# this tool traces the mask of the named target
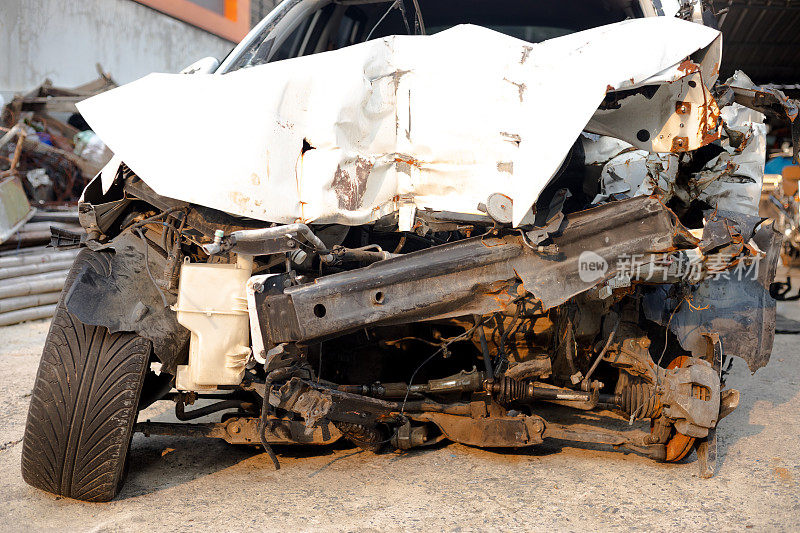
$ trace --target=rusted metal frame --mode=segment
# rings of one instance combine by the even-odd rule
[[[571,425],[566,425],[547,423],[542,437],[575,442],[610,445],[616,448],[622,448],[642,454],[657,460],[663,461],[666,456],[666,448],[664,444],[647,442],[651,437],[649,433],[637,430],[625,431],[617,431],[599,428],[585,429],[577,428]]]
[[[217,423],[176,423],[154,422],[149,421],[137,423],[134,428],[135,432],[142,433],[146,436],[157,435],[192,437],[219,438],[233,444],[250,444],[257,445],[261,443],[258,433],[258,418],[250,417],[236,417]],[[297,443],[319,445],[333,443],[341,437],[341,433],[333,424],[326,422],[308,432],[302,422],[271,418],[265,434],[268,444],[292,444]]]
[[[556,306],[604,281],[585,282],[580,279],[578,264],[581,252],[592,251],[612,265],[620,255],[664,252],[695,245],[696,241],[680,225],[673,214],[655,198],[639,197],[568,215],[560,232],[551,237],[559,253],[543,254],[526,246],[520,236],[492,237],[476,237],[407,254],[362,268],[318,278],[312,283],[284,289],[283,294],[255,296],[264,338],[275,344],[285,342],[306,342],[333,337],[365,326],[404,323],[457,316],[480,315],[503,311],[527,290],[540,300],[544,309]]]
[[[269,403],[274,407],[296,412],[305,418],[308,423],[314,421],[309,418],[321,419],[326,418],[333,421],[357,424],[373,424],[379,421],[401,420],[403,412],[437,412],[458,415],[467,415],[471,412],[469,404],[454,403],[450,404],[442,404],[428,400],[399,402],[389,401],[341,391],[298,378],[293,378],[271,394]],[[315,411],[312,417],[308,416],[311,410]]]
[[[439,413],[426,413],[412,418],[418,421],[425,421],[435,424],[449,440],[463,444],[475,446],[498,447],[523,447],[542,443],[542,434],[545,429],[545,420],[538,416],[495,416],[476,418]]]

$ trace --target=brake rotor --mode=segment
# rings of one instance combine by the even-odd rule
[[[695,442],[695,438],[686,435],[674,430],[673,434],[666,444],[666,454],[665,461],[670,462],[675,462],[684,458],[691,450]],[[685,356],[679,356],[674,359],[667,365],[667,369],[672,369],[685,367],[689,361],[689,357]]]

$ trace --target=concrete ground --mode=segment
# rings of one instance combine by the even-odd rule
[[[694,454],[684,464],[659,464],[640,456],[599,448],[580,448],[552,441],[522,452],[504,453],[451,444],[414,452],[375,455],[343,445],[320,448],[277,448],[282,468],[275,472],[269,458],[257,449],[230,446],[218,440],[134,436],[131,472],[119,499],[107,504],[89,504],[56,497],[25,485],[19,473],[20,450],[30,393],[48,324],[40,321],[0,329],[0,531],[133,531],[157,529],[210,531],[255,529],[266,530],[360,531],[389,530],[455,531],[468,530],[716,530],[792,531],[800,529],[800,356],[800,335],[777,335],[771,363],[751,377],[744,364],[738,360],[727,384],[741,391],[741,406],[718,427],[718,473],[712,480],[699,479]],[[800,304],[779,304],[779,316],[800,321]],[[165,419],[164,408],[150,408],[142,417]]]

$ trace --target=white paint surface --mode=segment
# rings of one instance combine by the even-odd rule
[[[653,79],[673,79],[673,68],[690,54],[719,41],[717,30],[679,20],[660,17],[627,21],[532,44],[477,26],[459,26],[433,36],[394,36],[330,52],[268,64],[223,75],[153,75],[83,102],[79,109],[108,146],[158,194],[265,221],[364,224],[396,211],[402,203],[438,210],[472,213],[494,192],[514,199],[514,225],[518,224],[555,172],[609,90],[634,87]],[[607,113],[601,118],[609,132],[636,145],[636,127]],[[674,108],[676,95],[667,92],[660,108]],[[626,131],[613,130],[620,123]],[[645,41],[649,46],[630,46]]]

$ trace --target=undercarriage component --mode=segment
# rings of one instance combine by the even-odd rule
[[[652,443],[650,434],[638,430],[624,431],[616,431],[598,428],[584,429],[579,429],[569,425],[561,425],[548,423],[542,437],[577,442],[603,444],[628,449],[648,456],[656,460],[663,461],[666,455],[665,444]]]
[[[241,400],[232,399],[230,400],[225,400],[205,406],[194,409],[190,411],[186,411],[184,402],[180,400],[176,402],[175,411],[176,418],[182,421],[186,421],[204,417],[214,413],[235,408],[237,409],[252,410],[256,404],[249,402],[245,402]]]
[[[378,452],[386,441],[384,434],[376,426],[362,425],[344,422],[335,422],[334,424],[341,432],[344,437],[366,451]]]
[[[584,250],[593,250],[607,265],[614,262],[620,255],[673,250],[696,242],[659,201],[644,196],[568,215],[562,232],[552,238],[560,251],[556,254],[542,254],[528,247],[520,236],[476,237],[415,252],[347,272],[320,277],[312,283],[287,288],[279,295],[256,295],[255,302],[265,341],[272,345],[284,342],[301,342],[332,337],[370,325],[388,324],[476,314],[483,315],[505,310],[516,298],[529,292],[541,302],[544,309],[563,303],[568,299],[601,283],[602,276],[587,279],[579,270],[579,258]]]
[[[136,424],[134,430],[147,436],[154,435],[170,435],[217,438],[222,439],[232,444],[244,444],[257,445],[261,443],[258,428],[260,419],[252,417],[238,417],[229,419],[220,423],[184,423],[142,422]],[[291,444],[295,443],[323,445],[335,442],[343,435],[333,424],[325,423],[309,431],[302,422],[279,419],[270,419],[271,423],[267,425],[266,437],[268,444]]]
[[[539,400],[551,400],[585,402],[598,401],[593,397],[592,393],[540,384],[530,381],[520,381],[507,377],[486,383],[486,388],[500,404],[508,404],[516,402],[524,403]],[[610,401],[614,398],[604,394],[603,401]]]
[[[666,445],[666,455],[665,460],[669,462],[674,462],[683,459],[691,450],[695,442],[695,437],[684,434],[678,429],[677,425]],[[676,358],[668,364],[667,369],[676,369],[685,367],[690,363],[690,358],[682,356]],[[699,399],[706,396],[706,391],[699,387],[692,387],[692,395]]]
[[[485,373],[473,369],[471,372],[462,371],[457,374],[443,378],[430,380],[426,384],[409,385],[405,383],[377,383],[369,385],[340,385],[336,387],[339,391],[380,398],[400,398],[408,395],[429,394],[444,394],[456,392],[471,392],[479,390],[483,387]]]
[[[413,426],[409,422],[397,428],[391,440],[392,445],[401,450],[405,450],[426,445],[437,442],[442,439],[428,439],[428,427],[425,425]]]
[[[304,418],[310,428],[323,418],[334,421],[362,425],[373,425],[380,422],[392,422],[398,420],[401,412],[441,412],[458,415],[466,415],[470,413],[470,405],[456,403],[444,404],[428,401],[413,401],[393,402],[354,394],[319,385],[294,377],[269,396],[269,403],[274,407],[295,412]]]
[[[660,414],[662,407],[660,403],[660,397],[654,385],[642,382],[635,382],[621,388],[620,392],[617,396],[617,402],[619,407],[622,411],[636,419],[640,419],[655,418]]]
[[[720,408],[720,386],[718,373],[708,362],[694,358],[685,357],[684,361],[677,362],[675,367],[668,371],[662,384],[664,391],[661,398],[661,402],[664,406],[663,412],[668,417],[676,420],[675,425],[677,431],[686,435],[694,437],[706,437],[709,429],[715,427],[719,416]]]
[[[537,416],[494,416],[483,418],[474,418],[463,416],[456,416],[440,413],[426,413],[414,418],[435,423],[445,436],[452,441],[468,445],[491,447],[522,447],[540,443],[545,426],[544,420]]]

